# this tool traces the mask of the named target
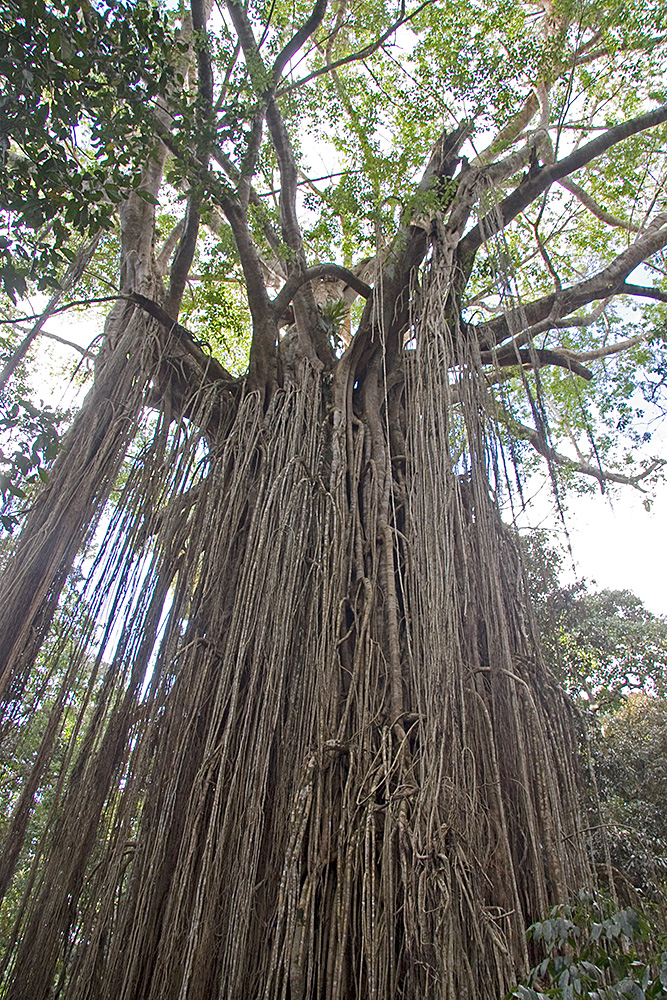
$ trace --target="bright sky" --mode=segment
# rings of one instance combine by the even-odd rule
[[[582,498],[577,501],[575,518],[570,529],[573,552],[582,576],[595,579],[600,588],[629,589],[642,599],[648,608],[655,613],[667,614],[667,587],[666,583],[667,553],[667,487],[663,486],[657,494],[649,514],[643,507],[641,495],[627,487],[611,502],[600,496]]]
[[[661,483],[652,493],[644,494],[628,486],[614,488],[613,494],[597,492],[569,499],[565,516],[566,529],[556,513],[550,483],[545,479],[543,483],[525,492],[532,501],[524,517],[520,518],[520,527],[546,528],[554,541],[566,546],[568,534],[578,578],[584,578],[595,589],[627,589],[635,593],[653,613],[667,615],[667,483]],[[648,513],[642,503],[648,497],[652,499],[651,509]],[[659,451],[667,452],[664,441]],[[567,575],[572,579],[574,570]]]

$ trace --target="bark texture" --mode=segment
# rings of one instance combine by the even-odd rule
[[[525,925],[591,877],[581,839],[570,706],[543,669],[524,599],[520,562],[492,500],[495,440],[485,412],[478,350],[448,324],[443,293],[451,279],[451,262],[434,260],[412,325],[420,339],[400,370],[389,374],[380,347],[386,334],[382,320],[360,368],[345,357],[330,376],[304,358],[266,406],[261,393],[249,391],[232,411],[219,384],[197,386],[187,401],[188,417],[148,415],[146,446],[135,456],[89,577],[91,631],[67,654],[91,665],[91,699],[81,709],[5,961],[7,1000],[47,1000],[54,988],[69,1000],[205,998],[498,998],[526,967]],[[93,622],[106,624],[101,641]]]

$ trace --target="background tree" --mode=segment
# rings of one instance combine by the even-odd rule
[[[635,694],[628,697],[616,712],[610,713],[599,720],[599,735],[594,744],[594,756],[604,820],[608,826],[612,856],[618,874],[619,890],[625,878],[642,897],[664,902],[665,882],[667,871],[667,828],[665,824],[663,787],[667,756],[665,741],[665,726],[667,707],[664,697],[648,697]]]
[[[661,251],[667,243],[664,185],[663,13],[650,2],[622,12],[608,5],[399,4],[227,5],[213,12],[197,0],[187,10],[163,11],[147,5],[10,5],[0,63],[9,134],[4,143],[4,280],[11,301],[34,283],[67,299],[80,281],[116,284],[91,390],[70,428],[48,483],[30,509],[0,587],[0,682],[8,706],[24,696],[51,622],[70,618],[60,595],[79,553],[88,579],[85,619],[71,663],[87,663],[95,682],[57,787],[5,954],[7,998],[104,998],[499,996],[528,966],[525,925],[593,876],[587,852],[570,704],[545,669],[514,543],[498,515],[497,498],[529,447],[546,458],[554,482],[559,470],[639,486],[659,470],[658,458],[629,464],[610,427],[629,423],[627,391],[644,370],[661,371],[660,314],[636,314],[631,302],[663,302]],[[48,724],[28,782],[37,790],[52,779],[44,760],[63,747]],[[9,381],[39,333],[40,316],[5,362]],[[314,176],[307,159],[309,135],[329,150],[326,176]],[[198,338],[213,326],[229,355],[216,356]],[[20,823],[11,817],[8,858],[20,858]],[[232,333],[249,338],[247,371],[241,367]],[[117,239],[118,275],[110,274],[108,248]],[[589,389],[599,368],[604,404]],[[646,284],[629,280],[641,264]]]
[[[537,617],[544,651],[550,666],[563,685],[583,709],[592,713],[617,709],[634,690],[652,696],[665,697],[667,658],[667,623],[664,616],[652,614],[638,597],[629,591],[608,590],[596,591],[585,580],[563,585],[562,578],[568,559],[563,553],[549,544],[545,532],[530,532],[522,542],[532,605]]]
[[[558,578],[565,559],[536,532],[524,543],[530,591],[548,664],[580,709],[586,738],[581,750],[594,775],[590,825],[600,864],[605,862],[605,843],[614,867],[614,880],[626,903],[636,906],[644,899],[664,902],[667,831],[664,812],[664,776],[667,765],[665,718],[665,665],[667,661],[667,620],[650,612],[635,595],[627,591],[594,591],[583,581],[564,586]]]

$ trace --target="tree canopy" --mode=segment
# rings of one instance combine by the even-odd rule
[[[553,463],[595,478],[636,482],[657,472],[660,463],[635,449],[651,432],[634,418],[659,401],[665,366],[663,321],[664,101],[663,15],[660,4],[634,3],[622,12],[607,4],[441,4],[433,1],[411,7],[345,3],[281,9],[280,3],[189,13],[143,4],[8,4],[3,15],[2,70],[4,110],[2,284],[10,301],[32,289],[55,289],[56,300],[138,292],[116,266],[118,208],[133,191],[157,212],[156,252],[165,276],[174,252],[167,315],[179,305],[183,324],[235,372],[244,373],[252,334],[252,380],[270,385],[280,380],[273,346],[295,318],[291,302],[307,269],[316,267],[321,332],[315,345],[297,347],[331,369],[344,340],[361,320],[360,341],[374,334],[370,309],[361,321],[362,305],[380,263],[393,254],[424,258],[431,235],[455,251],[457,279],[446,307],[478,345],[492,385],[491,411],[506,429],[514,461],[535,449]],[[160,180],[147,181],[145,163],[161,157]],[[7,319],[20,320],[25,308],[6,312]],[[540,369],[536,387],[524,374]],[[188,61],[194,44],[198,70]]]

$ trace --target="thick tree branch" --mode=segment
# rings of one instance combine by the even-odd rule
[[[626,294],[641,297],[648,297],[663,302],[667,302],[667,292],[660,289],[628,283],[626,281],[619,287],[618,294]]]
[[[177,319],[188,276],[196,250],[200,219],[198,195],[191,191],[189,197],[183,228],[172,264],[169,287],[165,304],[166,313]],[[191,0],[191,12],[193,28],[196,34],[194,41],[197,58],[199,106],[200,121],[203,126],[212,119],[213,109],[213,72],[206,34],[207,18],[207,10],[204,0]],[[206,154],[200,161],[204,169],[208,170],[209,160]]]
[[[416,17],[423,9],[431,4],[435,0],[426,0],[413,11],[406,15],[404,4],[399,18],[384,32],[375,40],[355,52],[333,61],[327,60],[326,65],[291,83],[285,85],[277,90],[276,96],[280,97],[288,94],[307,84],[323,75],[330,73],[342,66],[365,59],[378,50],[400,27]]]
[[[250,357],[250,383],[255,387],[264,389],[275,385],[277,378],[277,360],[276,351],[278,328],[274,317],[263,276],[260,259],[250,233],[247,217],[247,203],[236,199],[223,199],[220,204],[232,228],[246,282],[249,307],[253,323],[253,334]],[[246,12],[240,3],[228,0],[227,9],[237,34],[256,93],[262,99],[267,90],[267,71],[263,61]],[[239,182],[243,178],[239,171]]]
[[[280,236],[266,218],[267,214],[266,207],[260,196],[247,178],[244,182],[248,190],[248,204],[253,206],[257,211],[265,238],[273,251],[278,254],[281,245]],[[241,172],[222,149],[215,147],[212,151],[212,157],[225,172],[230,180],[238,187],[241,183]]]
[[[386,354],[393,363],[401,354],[403,333],[409,321],[409,298],[412,274],[423,259],[429,245],[427,230],[411,221],[400,227],[382,264],[381,301],[373,293],[368,299],[357,332],[344,356],[344,367],[354,365],[360,371],[377,344],[376,335],[378,326],[382,329]],[[470,132],[470,124],[465,122],[451,133],[444,132],[436,143],[418,188],[417,198],[434,187],[441,178],[453,176],[459,160],[459,150]],[[466,212],[462,204],[459,211]]]
[[[327,0],[318,0],[309,18],[284,47],[275,60],[272,69],[272,88],[276,87],[282,75],[282,71],[289,61],[299,50],[306,41],[317,29],[323,20],[327,5]]]
[[[555,321],[593,301],[603,299],[616,294],[640,294],[629,290],[634,286],[625,285],[625,279],[638,265],[667,244],[667,217],[658,216],[651,227],[609,265],[592,277],[563,290],[559,294],[553,293],[510,310],[493,320],[473,327],[477,334],[483,351],[512,337],[518,346],[540,333],[552,328]],[[641,294],[652,290],[646,289]]]
[[[198,85],[199,93],[207,115],[213,108],[213,73],[206,32],[208,15],[205,3],[201,0],[191,0],[192,27],[197,34],[194,41],[197,59],[198,79]]]
[[[252,78],[266,77],[266,70],[251,25],[244,8],[238,0],[227,0],[226,7],[233,24],[243,51],[247,66]],[[259,94],[265,87],[258,87]]]
[[[182,219],[172,228],[158,254],[156,258],[156,263],[160,277],[165,274],[171,258],[182,235],[186,219]]]
[[[652,111],[638,116],[608,130],[562,159],[539,169],[533,176],[526,179],[494,209],[490,212],[461,240],[458,250],[458,257],[465,275],[469,274],[476,251],[486,239],[506,226],[529,205],[555,182],[580,169],[615,145],[639,133],[667,121],[667,103]]]
[[[306,268],[305,252],[296,210],[297,176],[296,160],[290,139],[272,89],[273,83],[260,54],[247,14],[242,6],[232,0],[228,0],[227,7],[243,49],[246,61],[257,95],[266,100],[266,121],[277,158],[281,177],[280,214],[283,240],[291,252],[287,264],[288,272],[303,272]],[[319,316],[311,290],[307,286],[298,292],[295,302],[295,312],[301,353],[328,366],[333,360],[333,351],[320,324]],[[269,360],[269,339],[273,340],[271,351],[274,358],[277,335],[276,320],[265,289],[258,302],[253,302],[253,296],[249,287],[249,302],[254,322],[253,345],[251,352],[251,372],[259,373]],[[244,245],[244,253],[247,257],[251,250],[249,236]],[[319,0],[312,16],[320,17]],[[259,335],[263,344],[255,346],[255,339]],[[272,374],[268,381],[275,381]]]
[[[553,325],[553,329],[558,329],[585,328],[598,320],[606,309],[613,296],[611,296],[601,300],[592,310],[583,316],[570,315],[555,321]]]
[[[193,334],[175,320],[157,303],[140,294],[133,292],[127,297],[129,301],[134,303],[151,316],[166,330],[176,338],[179,343],[195,360],[202,371],[214,379],[226,383],[229,387],[237,385],[238,381],[222,366],[218,360],[211,355],[206,354],[197,342]]]
[[[565,351],[544,349],[535,349],[531,350],[517,348],[512,344],[499,351],[486,351],[481,353],[482,364],[492,364],[499,367],[515,367],[519,365],[526,367],[537,367],[550,366],[555,366],[563,368],[589,381],[593,378],[593,373],[580,362],[580,356]]]
[[[306,282],[327,276],[336,278],[352,288],[361,296],[368,299],[372,292],[372,288],[351,271],[344,267],[333,263],[324,263],[307,268],[304,272],[293,272],[289,277],[277,295],[273,300],[272,305],[275,315],[280,316],[284,312],[296,293]]]
[[[507,148],[521,136],[521,134],[539,110],[540,106],[535,90],[531,90],[522,107],[511,119],[505,127],[501,130],[488,148],[480,153],[471,163],[471,167],[480,167],[491,163],[497,155]]]
[[[303,242],[296,209],[298,174],[293,148],[275,97],[270,97],[267,108],[267,123],[279,165],[281,182],[280,213],[283,238],[291,253],[287,263],[289,274],[304,274],[307,268]],[[326,334],[321,326],[320,319],[311,289],[306,283],[302,283],[295,296],[295,312],[301,352],[307,355],[314,353],[321,362],[328,366],[332,363],[334,355]]]
[[[280,204],[281,224],[284,239],[287,245],[301,257],[303,253],[302,239],[296,211],[296,200],[298,172],[291,141],[275,98],[270,98],[267,109],[267,123],[278,162],[281,179]]]
[[[643,44],[635,45],[626,44],[614,49],[617,53],[638,51],[649,52],[656,48],[667,40],[667,36],[662,36],[648,40]],[[594,61],[609,55],[609,49],[605,46],[601,46],[577,58],[576,63],[577,67],[589,64]]]
[[[248,226],[246,212],[237,204],[229,204],[225,211],[233,232],[245,279],[249,308],[253,324],[253,331],[250,355],[250,383],[254,388],[263,389],[274,386],[277,381],[277,358],[278,324],[272,308],[265,282],[260,258],[254,243]]]
[[[178,315],[189,272],[193,261],[196,249],[200,218],[197,201],[191,194],[188,203],[183,227],[171,268],[169,288],[165,302],[165,311],[175,319]]]
[[[176,140],[162,120],[149,109],[142,108],[142,116],[146,124],[152,128],[156,138],[176,160],[181,163],[190,164],[194,161],[197,165],[197,180],[224,210],[224,205],[229,203],[234,197],[235,193],[231,187],[225,185],[224,178],[212,171],[210,166],[196,159],[193,148],[183,148]],[[213,158],[225,169],[216,149],[210,151]]]
[[[631,486],[645,493],[640,484],[667,463],[664,459],[654,459],[646,469],[634,476],[629,476],[600,468],[584,461],[572,459],[553,449],[538,431],[516,419],[494,401],[492,405],[496,418],[501,422],[517,437],[530,443],[533,448],[550,462],[574,472],[596,479],[604,490],[604,484],[608,482]]]
[[[262,99],[253,119],[251,132],[247,147],[238,176],[237,197],[243,209],[247,210],[252,195],[254,190],[251,182],[257,165],[264,129],[264,124],[266,109],[266,102]]]
[[[473,169],[479,169],[481,176],[488,182],[494,185],[498,185],[530,163],[540,148],[548,142],[548,133],[542,130],[532,136],[526,144],[503,159],[481,166],[477,163],[470,164]]]

